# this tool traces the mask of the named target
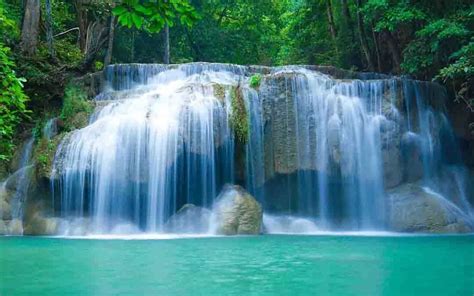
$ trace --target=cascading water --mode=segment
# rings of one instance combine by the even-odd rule
[[[135,88],[122,98],[120,93],[114,94],[105,101],[103,96],[98,98],[103,106],[93,115],[89,126],[72,134],[57,152],[56,170],[62,170],[60,189],[61,213],[66,217],[91,216],[94,232],[109,232],[115,226],[122,223],[131,223],[144,231],[153,232],[161,231],[168,217],[186,202],[209,208],[223,183],[233,182],[233,142],[227,119],[228,94],[220,99],[215,96],[213,84],[235,85],[237,81],[233,74],[225,72],[219,74],[210,72],[194,75],[180,69],[159,73],[144,85]]]
[[[18,170],[8,177],[4,182],[0,183],[0,222],[8,221],[6,229],[6,234],[22,235],[23,231],[23,226],[24,210],[30,183],[32,170],[31,159],[32,152],[33,150],[34,138],[31,138],[24,143],[18,165]]]
[[[433,84],[383,76],[365,77],[370,80],[337,80],[306,67],[291,67],[269,68],[197,63],[177,66],[149,65],[118,65],[108,67],[105,72],[108,87],[96,99],[97,108],[88,126],[69,135],[64,139],[56,154],[53,171],[59,176],[59,182],[54,184],[56,209],[64,219],[89,218],[91,232],[108,233],[124,224],[132,225],[133,229],[149,232],[161,232],[170,216],[187,203],[210,208],[224,183],[240,182],[261,202],[265,212],[286,217],[282,220],[266,215],[266,219],[278,233],[289,223],[299,229],[363,230],[386,229],[387,207],[386,190],[402,183],[419,180],[414,168],[418,161],[424,184],[452,201],[453,205],[472,218],[472,209],[464,190],[463,172],[461,162],[442,158],[447,148],[440,144],[453,135],[442,109],[444,96]],[[232,92],[241,91],[250,124],[248,139],[241,151],[235,139],[230,120],[232,112]],[[459,188],[457,198],[446,194],[437,186],[448,163],[452,169],[453,184]],[[249,77],[257,72],[266,74],[257,90],[249,86]],[[245,157],[241,164],[235,156],[243,153]],[[294,220],[290,216],[306,217],[310,219]]]
[[[47,139],[48,140],[52,139],[53,137],[57,135],[58,131],[57,124],[58,119],[56,118],[51,118],[46,122],[42,132],[43,137]]]

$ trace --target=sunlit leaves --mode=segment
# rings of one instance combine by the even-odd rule
[[[25,80],[17,77],[13,69],[15,65],[10,58],[10,50],[0,42],[0,79],[1,83],[0,88],[0,161],[8,159],[12,152],[13,146],[12,140],[16,127],[22,118],[28,113],[25,105],[27,98],[23,91],[23,83]]]
[[[186,26],[191,26],[200,17],[187,0],[171,0],[167,1],[163,0],[159,0],[152,2],[147,2],[141,3],[137,0],[125,0],[113,9],[113,14],[118,17],[118,22],[123,26],[130,28],[134,27],[138,29],[144,29],[152,33],[159,32],[166,25],[173,26],[177,18],[180,22],[180,23]]]
[[[445,81],[449,79],[455,79],[461,77],[472,77],[474,74],[474,40],[465,46],[464,46],[458,51],[457,51],[450,56],[450,58],[455,61],[448,66],[440,70],[439,75],[435,78]]]

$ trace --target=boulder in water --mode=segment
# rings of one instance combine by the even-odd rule
[[[21,220],[17,219],[12,219],[8,225],[8,234],[11,235],[23,235],[23,224]]]
[[[171,217],[165,225],[165,229],[167,232],[178,233],[207,233],[209,229],[210,219],[211,215],[211,211],[207,209],[190,204],[185,204],[180,210]]]
[[[438,194],[420,186],[414,183],[408,183],[395,188],[388,192],[390,204],[389,226],[393,230],[403,232],[419,232],[442,233],[456,233],[469,232],[471,229],[469,218],[455,205]]]
[[[0,235],[4,235],[8,234],[8,229],[6,223],[2,220],[0,218]]]
[[[24,232],[25,235],[52,235],[57,234],[58,228],[58,221],[56,218],[52,218],[44,217],[39,214],[35,214],[29,222],[25,225]]]
[[[243,187],[236,185],[226,185],[220,194],[214,208],[214,218],[213,223],[215,223],[216,231],[217,234],[231,235],[242,234],[259,234],[261,230],[262,220],[262,210],[260,205]]]

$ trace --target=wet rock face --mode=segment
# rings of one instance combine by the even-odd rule
[[[57,234],[59,226],[59,219],[55,218],[44,217],[37,213],[25,224],[24,233],[26,235],[53,235]]]
[[[213,222],[216,228],[216,233],[226,235],[251,234],[259,234],[261,230],[262,220],[262,210],[260,204],[247,192],[242,187],[235,185],[226,185],[220,194],[213,210]]]
[[[391,230],[402,232],[419,232],[442,233],[460,233],[472,231],[471,226],[463,213],[454,205],[435,193],[429,191],[416,184],[408,183],[393,189],[388,192],[388,196],[390,205],[389,222],[389,226]]]
[[[165,231],[173,233],[207,233],[209,230],[211,211],[207,209],[190,204],[186,204],[175,214],[171,217],[165,225]]]
[[[400,143],[404,128],[403,123],[404,118],[399,109],[404,99],[397,91],[396,84],[388,82],[373,83],[371,87],[378,90],[380,94],[367,94],[363,92],[364,87],[362,82],[347,81],[345,85],[332,85],[341,89],[331,90],[331,85],[326,87],[323,83],[336,83],[324,80],[316,82],[310,81],[302,73],[284,72],[265,76],[258,93],[262,107],[265,179],[269,181],[275,174],[290,174],[300,170],[308,170],[321,171],[329,175],[335,176],[339,174],[349,175],[354,168],[353,161],[344,155],[347,144],[348,128],[354,118],[349,118],[350,114],[344,114],[343,110],[348,101],[348,96],[368,96],[367,100],[378,100],[372,107],[369,103],[366,108],[380,109],[381,117],[378,121],[380,128],[381,154],[385,188],[391,188],[400,184],[403,180],[403,166]],[[317,99],[314,95],[338,102],[333,104]],[[323,165],[326,161],[319,148],[327,151],[327,166]],[[320,91],[311,88],[315,83],[322,85]],[[336,96],[341,94],[345,94],[337,101]],[[362,137],[363,142],[369,140]],[[369,125],[374,123],[365,123]]]

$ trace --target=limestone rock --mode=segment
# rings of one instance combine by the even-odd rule
[[[259,234],[261,229],[262,221],[262,210],[260,204],[246,191],[242,187],[235,185],[226,185],[222,192],[220,194],[214,208],[214,218],[213,223],[215,223],[217,234],[231,235],[242,234]]]
[[[407,132],[402,136],[401,141],[401,150],[402,156],[404,163],[404,179],[408,182],[414,182],[420,179],[423,175],[424,171],[422,157],[421,138],[416,134],[411,132]]]
[[[17,219],[12,219],[8,225],[8,234],[11,235],[22,235],[23,233],[23,224],[21,220]]]
[[[8,234],[8,229],[6,223],[2,220],[0,220],[0,235],[4,235]]]
[[[165,226],[165,230],[168,232],[177,233],[207,233],[209,229],[210,218],[211,216],[211,211],[207,209],[190,204],[185,204],[182,208],[169,219]]]
[[[0,199],[0,219],[6,220],[10,220],[12,217],[11,212],[11,208],[10,204],[5,201]]]
[[[41,215],[37,214],[25,225],[24,231],[24,235],[52,235],[57,234],[58,226],[58,222],[56,218],[52,218],[42,217]]]
[[[423,188],[417,184],[410,183],[399,186],[393,189],[388,192],[390,206],[389,221],[389,225],[392,230],[403,232],[420,232],[443,233],[453,233],[468,232],[471,230],[470,221],[464,213],[453,204],[446,200],[442,196]]]

